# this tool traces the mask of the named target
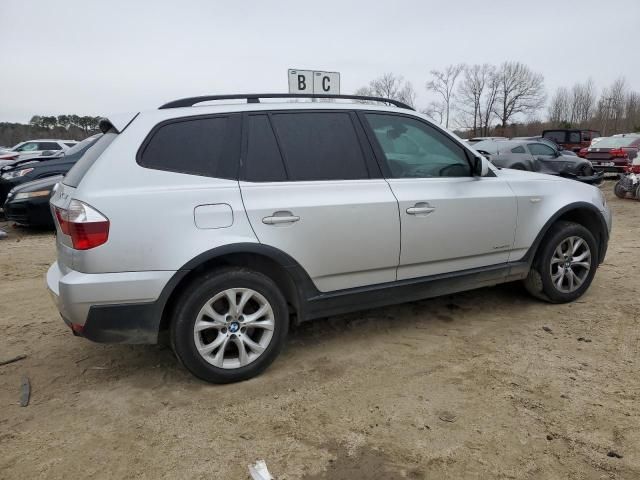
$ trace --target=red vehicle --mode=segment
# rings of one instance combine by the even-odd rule
[[[605,138],[599,141],[592,147],[588,148],[584,157],[592,163],[594,170],[599,171],[619,173],[625,172],[625,167],[631,164],[634,158],[636,158],[640,149],[640,135],[629,135],[625,136],[617,136]]]
[[[562,149],[577,152],[584,148],[589,147],[592,139],[601,136],[599,131],[586,129],[551,129],[542,131],[542,137],[553,141],[561,147]]]

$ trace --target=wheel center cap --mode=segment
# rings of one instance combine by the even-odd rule
[[[238,322],[235,321],[230,323],[228,328],[231,333],[235,333],[239,330],[240,326]]]

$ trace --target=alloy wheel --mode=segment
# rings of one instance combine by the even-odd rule
[[[255,361],[267,348],[271,341],[275,324],[275,320],[272,306],[262,294],[254,290],[246,288],[230,288],[219,293],[205,303],[198,314],[194,326],[194,339],[197,350],[204,360],[216,367],[226,369],[233,369],[243,367]]]
[[[583,238],[576,236],[573,236],[563,239],[556,248],[552,256],[550,263],[550,273],[552,282],[557,290],[564,293],[571,293],[580,288],[587,278],[591,269],[591,252],[588,244]]]

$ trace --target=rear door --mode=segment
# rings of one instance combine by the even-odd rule
[[[259,242],[279,249],[293,257],[307,272],[318,289],[324,292],[394,281],[399,257],[400,229],[397,202],[373,157],[354,112],[342,111],[288,111],[246,114],[244,123],[246,132],[240,186],[247,214]]]
[[[398,280],[429,276],[506,263],[513,244],[516,222],[516,198],[506,181],[497,176],[473,177],[464,148],[442,132],[420,119],[412,116],[384,113],[366,113],[361,116],[368,123],[370,136],[389,183],[399,202],[401,223],[401,251]]]

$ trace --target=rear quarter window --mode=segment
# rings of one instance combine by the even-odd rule
[[[226,116],[204,117],[177,119],[162,123],[155,127],[143,144],[137,156],[138,164],[146,168],[203,176],[233,179],[237,178],[240,149],[240,115],[227,115]]]

